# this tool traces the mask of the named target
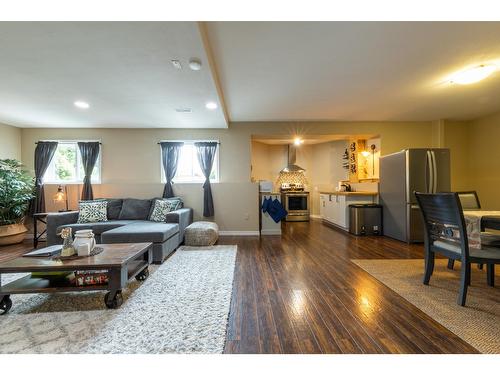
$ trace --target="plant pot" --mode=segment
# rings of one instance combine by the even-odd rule
[[[29,230],[22,224],[12,224],[0,226],[0,246],[16,244],[21,243],[25,238],[25,233]]]

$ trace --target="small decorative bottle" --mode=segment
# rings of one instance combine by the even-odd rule
[[[73,245],[72,230],[71,228],[63,228],[61,232],[61,236],[63,239],[63,245],[61,255],[62,257],[66,257],[74,255],[76,253],[75,249]]]

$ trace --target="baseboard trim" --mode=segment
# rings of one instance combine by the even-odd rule
[[[259,231],[219,231],[219,235],[222,236],[258,236],[260,235]]]
[[[261,233],[262,236],[273,235],[281,235],[282,233],[281,229],[276,229],[278,230],[262,230]]]
[[[316,215],[310,214],[310,218],[317,219],[321,219],[323,218],[319,215]]]

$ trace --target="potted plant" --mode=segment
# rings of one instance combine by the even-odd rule
[[[0,161],[0,245],[9,245],[19,243],[23,241],[27,229],[24,225],[24,221],[30,200],[34,197],[34,180],[24,168],[19,161],[11,159],[4,159]]]

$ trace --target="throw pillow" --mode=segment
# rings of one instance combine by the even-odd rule
[[[161,222],[165,222],[168,213],[175,210],[179,202],[175,201],[166,199],[162,200],[159,199],[154,201],[154,206],[149,218],[150,221]]]
[[[95,201],[79,201],[79,214],[78,218],[77,223],[83,223],[102,222],[107,221],[107,200],[97,200]]]
[[[178,209],[183,208],[183,202],[181,198],[174,197],[172,198],[164,198],[167,200],[171,201],[173,205],[173,209],[172,210],[174,211]]]

